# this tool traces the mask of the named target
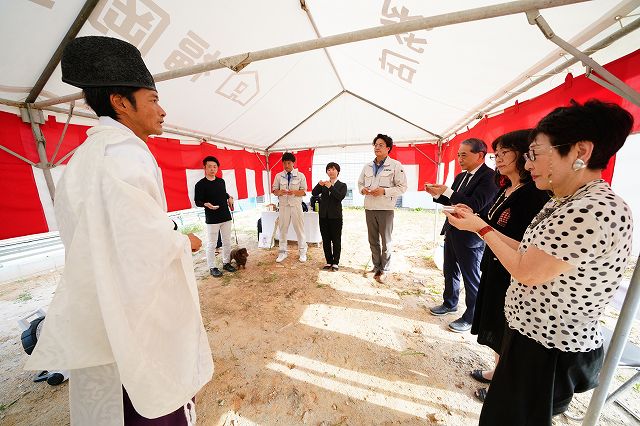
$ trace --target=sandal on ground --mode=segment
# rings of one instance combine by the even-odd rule
[[[487,388],[478,388],[474,393],[475,397],[481,402],[484,402],[486,398],[488,390]]]
[[[485,383],[486,384],[491,383],[491,379],[486,379],[483,375],[483,370],[477,369],[475,370],[474,370],[470,373],[471,377],[481,383]]]

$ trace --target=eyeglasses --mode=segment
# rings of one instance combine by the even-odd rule
[[[492,160],[504,159],[508,153],[512,153],[516,151],[510,150],[503,150],[505,151],[498,152],[498,151],[492,154],[489,154],[489,158]]]
[[[573,145],[573,143],[564,143],[566,144],[554,145],[549,146],[546,152],[545,151],[536,153],[533,149],[529,149],[529,151],[523,155],[526,161],[535,162],[537,156],[542,154],[545,153],[551,152],[552,149],[564,146]]]
[[[378,144],[374,144],[374,148],[386,148],[387,146],[387,145],[383,143],[384,144],[376,143]]]

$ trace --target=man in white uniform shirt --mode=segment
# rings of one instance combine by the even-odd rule
[[[306,263],[307,257],[307,247],[306,238],[304,230],[304,220],[302,206],[302,198],[306,193],[307,184],[305,176],[298,169],[294,169],[295,163],[295,156],[289,152],[283,153],[282,160],[284,170],[276,175],[272,186],[273,194],[279,197],[279,227],[280,231],[279,246],[279,254],[276,260],[279,263],[285,260],[288,256],[287,252],[288,248],[287,239],[288,228],[292,223],[297,237],[299,253],[299,260]]]
[[[42,333],[25,368],[37,370],[50,369],[70,370],[70,416],[72,425],[180,425],[195,424],[194,394],[213,377],[213,363],[206,333],[203,327],[191,253],[202,245],[199,239],[182,235],[168,216],[162,181],[157,164],[145,142],[150,134],[161,134],[165,112],[159,105],[154,81],[138,50],[128,42],[106,37],[81,37],[72,41],[64,50],[61,62],[62,81],[83,89],[86,101],[99,117],[99,124],[87,131],[88,137],[69,162],[56,190],[55,211],[65,251],[65,268],[44,322]]]

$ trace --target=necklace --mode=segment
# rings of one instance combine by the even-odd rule
[[[588,183],[587,183],[581,187],[573,194],[569,196],[562,198],[552,197],[550,201],[551,204],[546,205],[536,216],[528,227],[528,229],[533,229],[544,220],[551,216],[557,209],[573,200],[577,196],[587,191],[593,186],[602,182],[605,182],[601,179],[597,179]]]
[[[511,194],[507,195],[508,188],[503,191],[498,199],[493,205],[488,212],[487,216],[489,220],[492,220],[494,215],[513,193],[524,184],[520,183],[512,189]]]

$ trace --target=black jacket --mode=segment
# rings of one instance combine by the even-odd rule
[[[337,179],[333,186],[330,188],[316,184],[312,191],[312,195],[319,196],[319,218],[338,219],[342,219],[342,207],[341,203],[347,193],[347,185]]]
[[[451,188],[454,192],[450,198],[442,195],[433,201],[445,205],[452,205],[461,203],[466,205],[482,216],[486,216],[488,210],[492,204],[498,189],[495,182],[495,172],[484,163],[473,176],[462,192],[458,192],[457,189],[461,184],[466,173],[459,173],[455,178]],[[445,235],[448,231],[453,233],[452,237],[459,239],[468,247],[475,247],[483,245],[482,239],[472,232],[458,230],[450,225],[447,219],[440,234]]]

